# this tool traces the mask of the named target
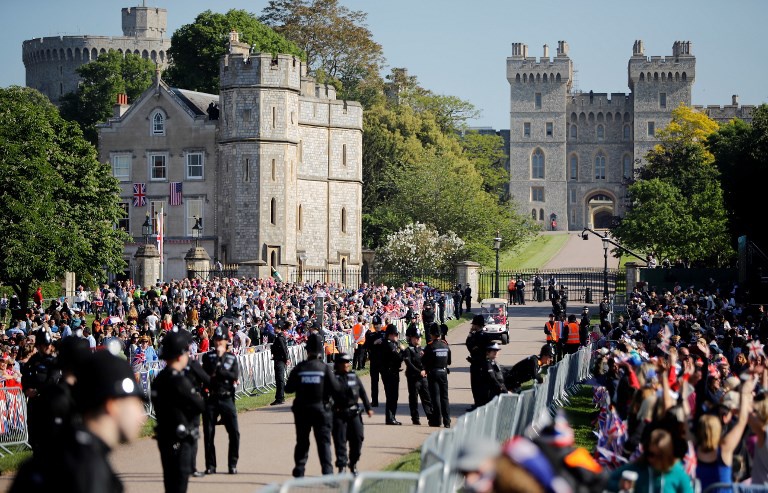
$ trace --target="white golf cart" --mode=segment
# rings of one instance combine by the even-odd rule
[[[481,301],[481,310],[480,314],[484,317],[485,321],[484,332],[498,337],[502,344],[509,344],[509,325],[507,314],[507,300],[500,298],[489,298]]]

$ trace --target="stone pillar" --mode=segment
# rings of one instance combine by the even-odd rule
[[[457,282],[463,286],[464,286],[468,283],[471,289],[473,299],[479,301],[479,272],[482,264],[472,261],[459,261],[456,265]]]
[[[635,262],[628,262],[625,264],[626,272],[626,289],[627,293],[631,293],[640,281],[640,266]]]
[[[73,300],[75,292],[76,286],[76,277],[74,272],[65,272],[63,283],[64,295],[68,302],[68,304],[71,308],[73,305]]]
[[[197,277],[204,279],[208,279],[210,271],[210,257],[204,247],[197,246],[190,249],[185,256],[185,261],[187,276],[190,279]]]
[[[156,246],[153,242],[148,244],[142,244],[137,250],[134,256],[136,263],[136,277],[134,280],[135,283],[144,288],[155,285],[159,280],[160,276],[160,256]]]

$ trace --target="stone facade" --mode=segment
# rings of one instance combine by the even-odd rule
[[[550,229],[554,219],[558,230],[579,230],[585,227],[605,228],[609,225],[613,217],[623,215],[626,198],[626,179],[632,175],[635,166],[642,163],[643,156],[658,143],[655,132],[669,124],[672,110],[680,104],[691,105],[691,91],[695,76],[695,61],[689,41],[675,41],[671,57],[645,56],[642,41],[636,41],[628,65],[629,93],[573,92],[573,64],[568,55],[568,43],[559,41],[555,56],[551,58],[546,44],[542,58],[528,57],[528,46],[521,43],[513,43],[512,56],[507,59],[507,78],[510,85],[511,109],[509,140],[510,193],[519,205],[521,211]],[[735,117],[750,120],[754,106],[739,106],[735,95],[731,106],[695,107],[721,123]]]
[[[168,206],[169,182],[182,181],[184,205],[194,201],[194,211],[202,214],[204,231],[200,244],[213,259],[240,265],[239,275],[268,277],[274,268],[285,278],[302,269],[342,268],[356,270],[362,265],[361,226],[362,182],[362,108],[359,103],[335,100],[335,90],[306,77],[303,62],[289,55],[254,54],[232,34],[229,53],[221,60],[220,96],[173,89],[159,81],[127,109],[119,107],[117,116],[100,127],[100,159],[108,162],[116,156],[132,156],[130,175],[118,168],[124,200],[133,197],[133,183],[147,183],[148,204],[144,209],[129,204],[129,230],[137,240],[126,247],[126,260],[130,260],[137,245],[145,215],[155,201],[164,203],[166,216],[165,279],[184,277],[184,257],[194,242],[190,229],[194,222],[186,206]],[[166,179],[153,179],[152,160],[155,155],[168,156]],[[202,155],[204,176],[190,176],[186,155]],[[154,119],[158,113],[164,116],[164,135],[154,135]],[[218,119],[210,119],[206,112],[209,103],[218,103]]]
[[[80,80],[76,70],[80,66],[94,60],[101,54],[114,50],[122,54],[133,53],[154,61],[162,70],[167,66],[168,58],[167,51],[170,47],[170,39],[165,37],[167,13],[165,9],[144,7],[122,8],[122,37],[84,35],[80,36],[62,36],[37,38],[24,41],[22,48],[23,60],[26,70],[26,85],[45,94],[54,104],[58,104],[61,96],[77,89]]]

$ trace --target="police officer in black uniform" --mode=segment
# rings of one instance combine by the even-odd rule
[[[210,377],[204,370],[199,362],[190,358],[184,372],[185,376],[191,381],[193,389],[202,399],[205,393],[205,389],[210,385]],[[193,418],[191,424],[193,432],[192,433],[193,440],[190,465],[191,477],[201,477],[206,474],[202,471],[198,471],[196,463],[200,432],[201,413],[197,413]]]
[[[163,338],[160,355],[167,365],[154,380],[152,388],[152,401],[154,405],[157,424],[155,429],[163,470],[163,482],[166,493],[176,492],[183,493],[187,491],[188,480],[191,473],[192,453],[196,430],[193,424],[194,417],[202,413],[205,407],[202,397],[196,392],[191,381],[184,373],[189,360],[189,341],[187,333],[177,332],[170,332]]]
[[[591,321],[589,313],[589,308],[586,306],[584,306],[582,311],[581,318],[579,325],[579,330],[580,340],[582,345],[586,345],[589,337],[590,327]]]
[[[21,381],[24,392],[28,399],[27,406],[27,424],[30,444],[35,454],[43,448],[50,437],[45,435],[46,425],[49,420],[49,410],[45,404],[47,398],[45,394],[47,390],[59,383],[62,373],[56,362],[55,351],[51,335],[44,329],[40,329],[32,333],[35,337],[35,346],[37,350],[21,368],[22,377]]]
[[[424,350],[424,354],[422,359],[424,368],[426,372],[433,413],[429,421],[430,426],[439,427],[441,420],[444,427],[449,428],[451,423],[448,394],[448,367],[451,363],[451,353],[449,345],[441,337],[441,328],[436,324],[432,324],[429,328],[430,341]]]
[[[324,350],[323,339],[317,334],[312,334],[307,338],[306,347],[308,359],[299,363],[290,373],[286,386],[286,392],[297,393],[292,406],[296,431],[296,445],[294,451],[295,466],[292,472],[294,477],[304,477],[310,442],[309,433],[314,429],[321,466],[322,474],[333,474],[333,465],[330,446],[331,440],[332,420],[330,402],[333,396],[341,393],[341,386],[330,367],[322,361]]]
[[[273,406],[283,404],[285,400],[285,390],[286,370],[289,360],[289,353],[284,331],[285,327],[279,324],[275,329],[276,336],[271,348],[272,359],[274,363],[274,367],[276,388],[275,399],[270,405]],[[290,322],[285,323],[289,324],[288,328],[290,328]]]
[[[486,349],[492,342],[491,336],[483,331],[485,320],[482,315],[475,315],[472,320],[471,325],[470,332],[466,340],[466,346],[469,351],[469,357],[467,358],[470,363],[470,380],[473,398],[474,403],[470,410],[482,405],[486,402],[486,388],[484,384],[486,363]]]
[[[399,386],[401,366],[403,358],[403,350],[398,341],[398,331],[395,325],[391,324],[386,327],[386,339],[381,342],[381,373],[386,399],[385,409],[386,413],[385,422],[388,425],[401,425],[402,423],[396,420],[397,403],[399,396]]]
[[[413,425],[421,425],[418,404],[419,398],[421,399],[422,407],[426,417],[431,422],[433,413],[433,409],[428,388],[427,378],[427,374],[422,362],[424,351],[420,344],[421,340],[421,336],[415,328],[409,328],[406,332],[406,337],[408,341],[408,346],[404,352],[403,360],[406,366],[405,373],[407,381],[410,414]]]
[[[504,380],[504,375],[503,370],[496,360],[498,352],[501,348],[497,343],[493,343],[486,348],[486,358],[484,371],[485,403],[489,402],[497,395],[508,392]]]
[[[362,400],[364,410],[370,418],[373,414],[367,394],[358,376],[351,369],[352,358],[348,354],[340,353],[335,357],[335,371],[341,390],[334,398],[332,434],[336,457],[336,465],[339,473],[343,473],[347,465],[352,475],[357,475],[356,465],[360,458],[364,438],[362,416],[358,401]],[[347,441],[349,445],[349,456],[347,452]]]
[[[213,334],[214,348],[203,356],[202,365],[204,370],[211,377],[205,401],[205,411],[203,415],[203,423],[206,469],[205,474],[216,474],[216,457],[214,441],[215,433],[215,428],[219,415],[229,436],[228,461],[228,470],[230,474],[236,474],[239,451],[239,442],[240,436],[237,418],[237,413],[234,402],[235,383],[239,378],[239,367],[235,354],[227,352],[228,338],[228,330],[218,327]]]
[[[122,493],[124,489],[122,483],[109,464],[108,455],[113,447],[137,438],[146,419],[142,400],[145,396],[135,381],[133,373],[126,361],[106,351],[99,351],[86,357],[76,370],[76,382],[73,391],[82,419],[82,424],[70,430],[53,447],[56,461],[35,456],[20,468],[9,491],[13,493],[46,493],[50,492],[71,493]]]
[[[379,383],[381,371],[381,344],[386,337],[384,331],[378,330],[379,326],[374,321],[366,333],[364,346],[368,353],[371,383],[371,397],[372,407],[378,407],[379,403]]]

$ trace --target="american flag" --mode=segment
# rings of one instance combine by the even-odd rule
[[[133,207],[144,207],[146,204],[146,187],[145,183],[133,183]]]
[[[177,206],[182,204],[182,182],[170,182],[170,206]]]

